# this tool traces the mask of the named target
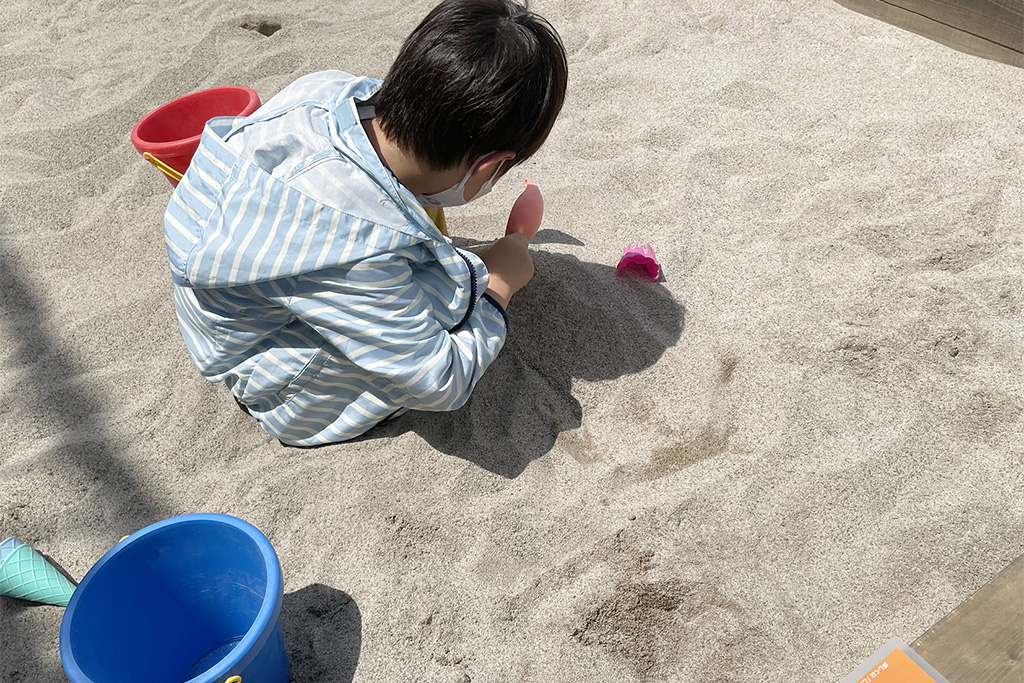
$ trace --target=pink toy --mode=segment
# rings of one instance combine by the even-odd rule
[[[538,186],[528,177],[525,181],[525,188],[515,202],[511,210],[507,224],[506,235],[516,232],[524,234],[528,240],[533,238],[539,229],[543,213],[543,198]]]
[[[621,275],[625,270],[644,269],[653,281],[658,281],[660,274],[660,266],[657,260],[653,249],[650,244],[643,245],[630,243],[626,246],[617,268],[617,275]]]

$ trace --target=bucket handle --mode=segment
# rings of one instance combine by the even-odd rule
[[[142,154],[144,158],[164,173],[169,177],[176,181],[180,181],[184,175],[166,164],[148,152]],[[229,680],[224,683],[236,683]]]
[[[236,675],[227,679],[224,683],[241,683],[242,679],[240,676]]]

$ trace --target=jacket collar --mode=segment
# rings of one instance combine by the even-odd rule
[[[427,237],[434,240],[448,241],[427,214],[425,210],[415,197],[383,163],[366,134],[359,116],[359,106],[367,104],[372,104],[383,82],[370,78],[362,78],[331,102],[330,111],[334,124],[331,134],[332,142],[339,151],[361,167],[377,184],[394,204],[400,207],[414,225]]]

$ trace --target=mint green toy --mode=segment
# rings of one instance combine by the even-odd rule
[[[60,606],[67,606],[76,587],[40,554],[30,546],[13,537],[0,541],[0,595]]]

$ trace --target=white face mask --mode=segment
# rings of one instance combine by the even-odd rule
[[[499,162],[494,173],[481,188],[479,192],[468,200],[464,198],[465,186],[477,167],[488,155],[484,155],[477,159],[460,183],[443,191],[428,195],[417,195],[417,199],[425,205],[435,207],[451,207],[460,206],[484,196],[490,192],[494,181],[504,161]]]

